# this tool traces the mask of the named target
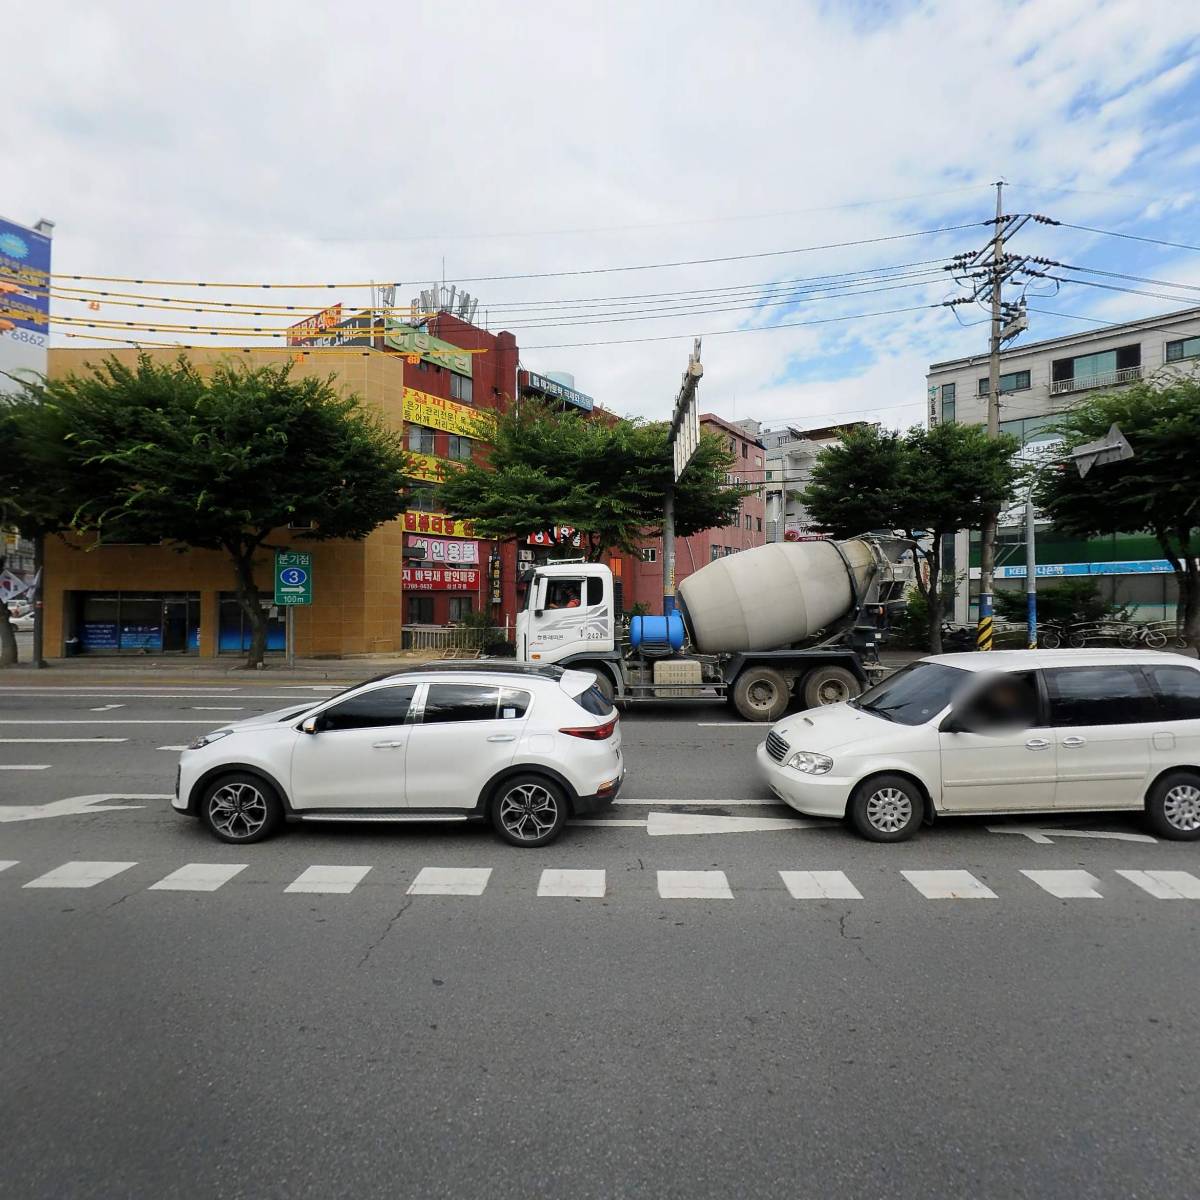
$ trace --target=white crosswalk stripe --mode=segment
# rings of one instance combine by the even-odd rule
[[[924,896],[929,899],[964,899],[997,898],[996,894],[966,870],[903,870],[900,874]]]
[[[0,860],[0,872],[17,865],[20,860]]]
[[[1058,898],[1066,899],[1087,898],[1102,899],[1102,893],[1098,889],[1100,882],[1096,877],[1083,870],[1023,870],[1020,872],[1044,890]]]
[[[1157,899],[1200,899],[1200,879],[1184,871],[1144,870],[1117,870],[1116,873]]]
[[[135,866],[135,862],[87,861],[70,861],[26,883],[24,888],[90,888],[106,880]]]
[[[798,900],[827,899],[862,899],[862,895],[842,871],[780,871],[779,875],[791,896]]]
[[[288,893],[318,893],[347,894],[353,891],[370,870],[371,866],[347,866],[315,865],[309,867],[283,890]]]
[[[657,875],[658,895],[664,899],[732,899],[733,897],[725,872],[717,870],[658,870]]]
[[[492,874],[492,868],[450,868],[428,867],[422,869],[407,890],[408,895],[443,895],[476,896],[482,895]]]
[[[246,868],[246,864],[191,863],[182,867],[150,886],[150,890],[196,891],[209,892],[216,890]]]
[[[537,893],[539,897],[603,898],[606,890],[606,872],[602,870],[545,869],[541,875]]]

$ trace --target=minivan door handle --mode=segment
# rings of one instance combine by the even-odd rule
[[[1072,735],[1064,738],[1061,744],[1066,748],[1078,748],[1086,745],[1086,739],[1079,736]]]
[[[1043,750],[1049,748],[1050,744],[1049,739],[1039,738],[1034,738],[1029,740],[1025,744],[1026,748],[1032,750]]]
[[[490,735],[486,740],[492,743],[499,743],[512,742],[516,740],[516,735],[504,734]]]

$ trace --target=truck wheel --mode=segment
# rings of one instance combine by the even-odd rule
[[[860,694],[861,686],[856,677],[847,669],[836,666],[825,666],[812,669],[804,678],[802,693],[805,707],[812,708],[846,701]]]
[[[739,714],[748,721],[773,722],[779,719],[786,710],[789,698],[787,684],[779,673],[769,668],[761,667],[751,667],[740,673],[733,690],[733,702]]]

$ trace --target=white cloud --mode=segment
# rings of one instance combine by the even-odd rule
[[[660,5],[519,3],[418,4],[210,3],[205,6],[51,1],[6,13],[6,92],[18,113],[0,129],[0,155],[8,165],[0,210],[14,219],[56,218],[59,271],[205,280],[404,280],[468,277],[704,258],[874,237],[989,215],[988,181],[1008,174],[1013,202],[1081,223],[1179,217],[1179,195],[1195,167],[1189,111],[1158,115],[1195,82],[1186,47],[1200,32],[1200,14],[1168,0],[922,3],[881,18],[877,5],[665,3]],[[715,411],[817,422],[850,413],[902,424],[921,415],[927,362],[976,349],[984,333],[959,327],[947,310],[706,338],[703,406]],[[657,415],[668,410],[694,334],[767,321],[749,311],[518,331],[530,366],[574,371],[578,386],[616,410]],[[943,237],[670,270],[468,284],[500,324],[519,325],[497,306],[536,299],[653,293],[787,278],[925,258],[981,243],[983,229]],[[798,305],[789,321],[935,302],[949,293],[937,286]],[[1067,231],[1029,227],[1021,247],[1061,258],[1130,249]],[[667,335],[672,341],[540,350],[542,345]],[[1128,299],[1089,299],[1071,312],[1126,311]],[[263,300],[313,302],[313,293],[263,294]]]

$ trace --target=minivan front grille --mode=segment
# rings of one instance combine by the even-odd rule
[[[780,736],[773,731],[768,733],[765,744],[767,753],[777,762],[783,762],[790,745]]]

